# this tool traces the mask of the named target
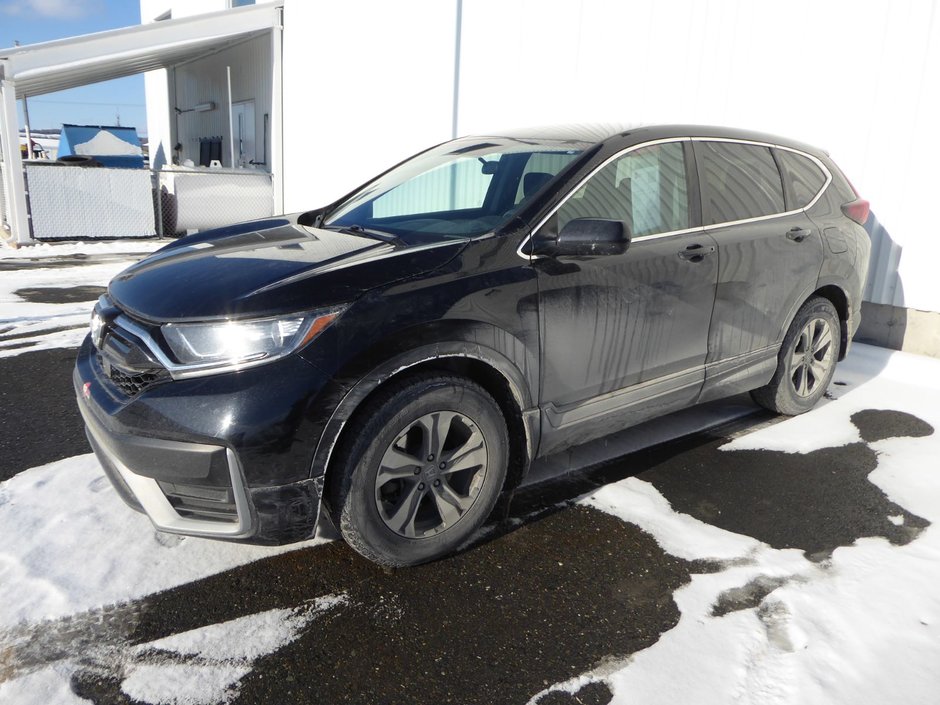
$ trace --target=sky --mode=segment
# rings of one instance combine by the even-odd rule
[[[0,49],[14,46],[17,40],[22,45],[32,44],[140,24],[140,10],[138,0],[0,0]],[[28,104],[31,129],[59,128],[62,123],[112,125],[119,120],[121,125],[137,127],[140,134],[146,134],[146,119],[143,75],[138,75],[30,98]],[[24,126],[21,100],[20,101],[20,127]]]

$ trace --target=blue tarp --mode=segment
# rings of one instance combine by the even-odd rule
[[[63,124],[61,132],[57,157],[61,157],[79,154],[92,157],[106,167],[135,168],[144,168],[144,159],[140,152],[140,142],[135,128],[119,126],[96,126]]]

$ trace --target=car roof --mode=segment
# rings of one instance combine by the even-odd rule
[[[824,152],[818,148],[786,137],[761,132],[730,127],[688,124],[670,124],[597,122],[560,124],[496,131],[474,137],[500,137],[513,139],[552,140],[592,143],[623,142],[624,146],[652,140],[679,137],[697,137],[729,139],[760,142],[783,146],[818,155]]]

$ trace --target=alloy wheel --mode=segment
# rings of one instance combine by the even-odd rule
[[[383,456],[375,479],[375,500],[380,517],[388,528],[400,536],[417,539],[433,536],[451,527],[462,519],[475,502],[483,485],[487,469],[487,449],[485,439],[477,424],[467,414],[446,410],[426,414],[408,424],[388,447]]]
[[[821,385],[825,384],[833,363],[833,334],[829,322],[822,318],[812,318],[803,328],[798,337],[790,359],[791,382],[797,395],[804,398],[813,395]]]

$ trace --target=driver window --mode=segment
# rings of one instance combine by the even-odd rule
[[[683,142],[671,142],[634,150],[608,164],[599,171],[564,203],[557,213],[559,230],[572,220],[578,218],[599,218],[625,221],[633,238],[689,228],[688,194]]]

